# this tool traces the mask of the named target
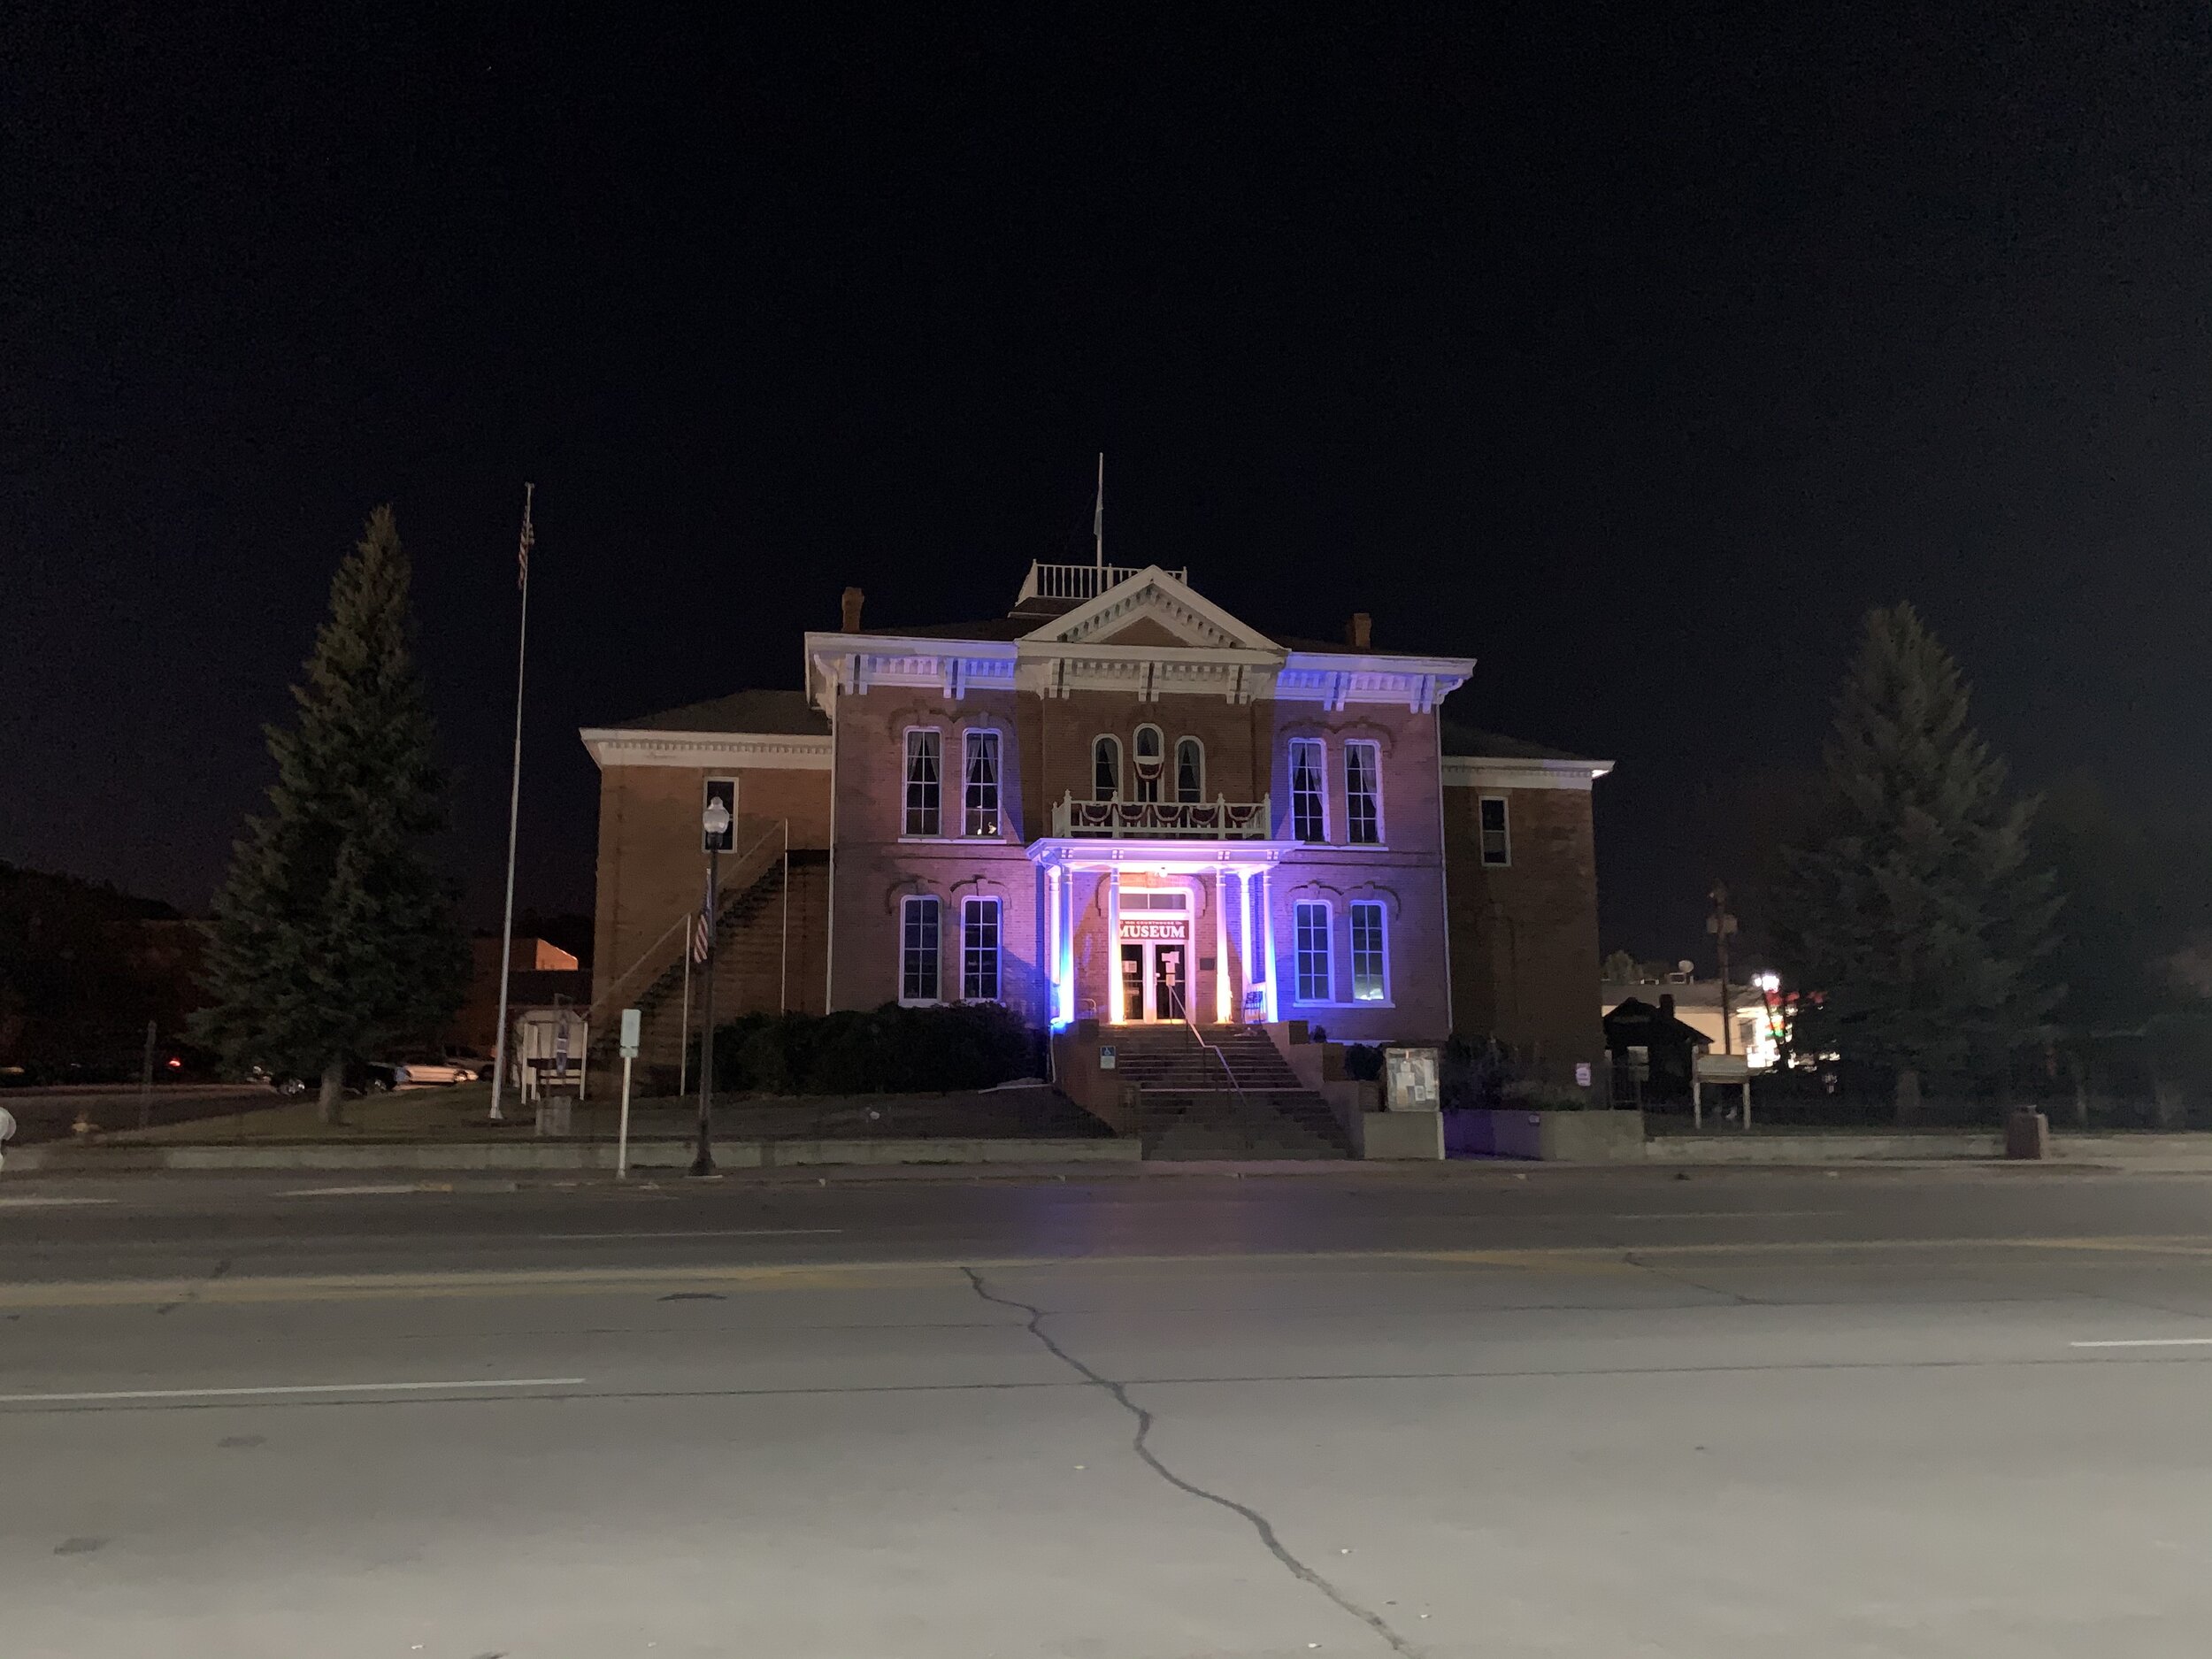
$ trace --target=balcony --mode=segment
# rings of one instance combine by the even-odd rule
[[[1052,835],[1057,839],[1087,838],[1121,840],[1264,841],[1268,836],[1271,812],[1269,798],[1252,803],[1142,802],[1077,800],[1071,793],[1052,808]]]
[[[1016,603],[1033,599],[1088,601],[1141,573],[1141,567],[1094,565],[1050,565],[1033,561]],[[1187,569],[1165,571],[1165,573],[1187,586]]]

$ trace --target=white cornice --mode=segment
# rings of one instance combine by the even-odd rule
[[[1018,651],[1014,642],[954,640],[913,636],[809,633],[804,640],[809,699],[820,708],[831,709],[838,694],[856,694],[877,686],[937,690],[949,702],[960,702],[971,689],[1012,690],[1015,685]]]
[[[1354,704],[1402,704],[1416,712],[1432,712],[1441,700],[1465,681],[1474,668],[1473,659],[1387,655],[1294,651],[1289,654],[1278,678],[1274,695],[1280,701],[1319,703],[1332,711]]]
[[[1447,756],[1441,759],[1442,783],[1448,787],[1590,790],[1596,780],[1610,773],[1615,763],[1604,760]]]
[[[598,766],[665,766],[697,769],[828,771],[831,765],[831,739],[827,734],[661,732],[627,728],[582,728],[579,734]]]

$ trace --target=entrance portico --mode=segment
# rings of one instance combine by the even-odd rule
[[[1046,879],[1048,976],[1056,1029],[1087,1013],[1111,1025],[1163,1022],[1225,1024],[1279,1018],[1271,917],[1266,892],[1269,873],[1296,843],[1240,838],[1220,841],[1060,836],[1033,841],[1027,850]],[[1102,911],[1102,950],[1077,951],[1079,918]]]

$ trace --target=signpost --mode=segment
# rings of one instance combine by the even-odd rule
[[[641,1010],[633,1007],[621,1010],[619,1050],[623,1064],[623,1081],[618,1122],[617,1179],[626,1179],[626,1148],[632,1088],[632,1075],[634,1062],[640,1050],[641,1020]]]

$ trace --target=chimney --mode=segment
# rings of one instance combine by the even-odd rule
[[[859,632],[864,594],[860,588],[849,586],[843,591],[841,597],[841,631],[849,634]]]
[[[1677,1019],[1676,1002],[1672,994],[1669,993],[1661,995],[1659,1004],[1659,1011],[1665,1018],[1671,1020]]]
[[[1371,649],[1371,618],[1369,612],[1353,613],[1346,627],[1346,641],[1348,645],[1357,650],[1365,651]]]

